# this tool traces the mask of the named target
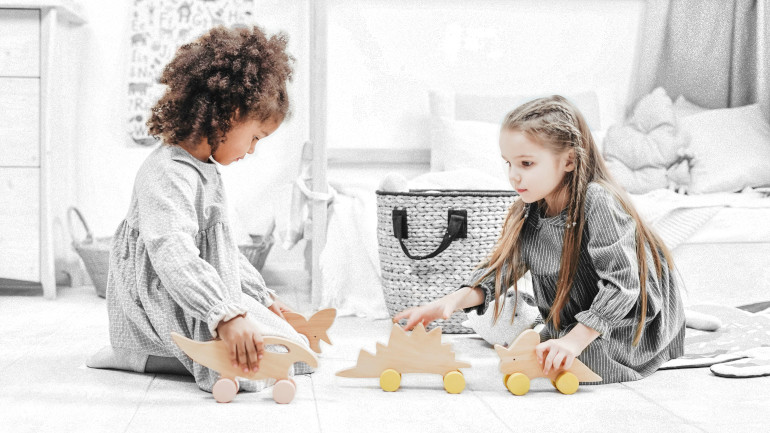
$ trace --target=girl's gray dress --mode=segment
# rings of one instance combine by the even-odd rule
[[[632,342],[638,321],[640,285],[635,242],[635,222],[610,192],[597,183],[590,183],[585,200],[585,225],[578,268],[568,302],[561,312],[561,328],[558,332],[549,321],[541,332],[542,340],[563,337],[579,322],[602,334],[588,346],[578,358],[608,383],[638,380],[656,371],[664,362],[682,355],[685,330],[683,306],[675,274],[670,272],[664,259],[662,277],[658,280],[649,246],[647,250],[648,277],[646,282],[648,298],[646,321],[639,344],[633,347]],[[536,303],[542,317],[547,317],[555,297],[567,212],[545,219],[535,204],[530,204],[527,219],[521,233],[522,256],[531,274]],[[485,292],[485,303],[465,310],[476,310],[480,314],[487,310],[490,301],[494,299],[494,277],[490,276],[479,285]],[[471,275],[464,286],[470,286],[484,271],[480,269]]]
[[[180,147],[163,145],[150,154],[137,173],[129,212],[115,233],[110,259],[107,295],[111,344],[115,347],[142,354],[178,358],[192,374],[201,389],[210,391],[218,376],[216,372],[191,361],[172,341],[169,333],[173,331],[198,341],[205,341],[216,337],[218,323],[244,313],[256,322],[263,335],[280,336],[307,346],[307,340],[267,308],[272,304],[271,290],[266,288],[263,278],[240,252],[233,237],[226,215],[226,204],[222,180],[216,164],[202,162]],[[241,389],[255,392],[267,385],[267,381],[242,381]]]

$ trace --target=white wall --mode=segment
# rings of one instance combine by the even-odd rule
[[[483,0],[471,2],[459,0],[419,2],[404,0],[330,0],[329,25],[328,148],[427,148],[428,90],[434,89],[490,95],[524,96],[545,93],[575,93],[586,90],[600,91],[609,116],[603,120],[602,130],[621,118],[629,89],[640,26],[645,6],[645,0],[562,0],[536,1]]]

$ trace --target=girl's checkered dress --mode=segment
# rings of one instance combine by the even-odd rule
[[[221,177],[216,164],[202,162],[180,147],[162,145],[147,158],[137,174],[128,214],[115,233],[111,254],[107,291],[111,344],[115,347],[150,355],[178,358],[193,375],[200,388],[209,391],[218,377],[216,373],[191,361],[171,340],[170,333],[174,331],[194,340],[205,341],[216,337],[216,327],[220,322],[244,313],[256,322],[263,335],[279,336],[307,345],[307,340],[267,308],[273,301],[261,275],[239,251],[227,219],[225,196]],[[267,382],[241,381],[242,389],[254,391],[265,387]]]

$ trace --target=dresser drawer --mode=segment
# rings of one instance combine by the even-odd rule
[[[38,78],[14,78],[0,77],[0,131],[0,167],[5,166],[36,167],[40,162],[40,87]]]
[[[36,9],[0,9],[0,76],[35,77],[40,77],[40,11]]]
[[[0,277],[13,279],[33,281],[40,281],[40,184],[39,180],[40,170],[36,168],[0,168]]]

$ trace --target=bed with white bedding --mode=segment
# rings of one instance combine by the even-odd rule
[[[729,109],[707,110],[690,103],[681,96],[673,103],[661,88],[641,100],[629,118],[608,128],[602,122],[607,106],[599,95],[589,91],[566,96],[581,110],[606,158],[615,176],[627,189],[639,211],[661,235],[673,252],[675,261],[685,283],[685,303],[717,302],[733,306],[770,301],[770,187],[770,171],[766,166],[770,158],[770,128],[757,105]],[[505,111],[537,95],[510,97],[432,93],[430,97],[433,114],[431,153],[431,170],[442,170],[477,163],[479,171],[498,155],[496,134]],[[658,161],[666,161],[666,151],[670,154],[669,161],[651,169],[655,162],[640,163],[638,153],[656,154]],[[493,156],[487,160],[469,156],[470,148]],[[623,152],[621,146],[626,146],[631,163],[621,167]],[[639,127],[637,132],[627,130],[629,124]],[[668,137],[661,133],[661,128],[667,128]],[[643,146],[655,147],[648,151]]]
[[[695,231],[688,239],[673,250],[675,262],[684,280],[686,288],[684,296],[686,304],[705,303],[720,303],[730,306],[737,306],[770,301],[770,198],[757,199],[758,207],[720,207],[712,218]]]
[[[643,195],[632,195],[635,204],[672,250],[676,265],[685,283],[684,298],[686,306],[701,303],[719,303],[734,306],[770,301],[770,200],[770,196],[764,191],[748,190],[738,193],[715,193],[692,196],[677,194],[667,190],[657,190]],[[654,219],[649,216],[659,207],[667,207],[671,209],[665,214]],[[668,196],[666,201],[661,199],[663,195]]]
[[[746,179],[770,186],[763,173],[744,173],[746,165],[714,173],[702,172],[692,179],[683,177],[681,169],[685,160],[688,170],[694,170],[693,159],[707,167],[714,162],[698,160],[689,154],[683,159],[680,151],[678,170],[620,170],[619,180],[629,185],[630,195],[637,208],[673,251],[675,262],[685,284],[683,295],[687,306],[708,301],[733,306],[770,301],[770,188],[752,188],[745,185]],[[510,97],[432,93],[430,97],[431,119],[431,172],[412,178],[405,186],[415,189],[449,188],[466,189],[510,189],[497,146],[500,120],[509,109],[537,95]],[[371,188],[346,188],[338,184],[342,198],[337,212],[333,203],[330,216],[327,247],[322,257],[323,305],[341,307],[344,312],[382,318],[386,313],[382,300],[377,254],[374,195]],[[602,99],[591,91],[565,96],[576,104],[586,118],[596,141],[602,144],[606,135],[618,137],[617,130],[602,124]],[[761,124],[750,134],[733,132],[743,140],[736,152],[754,152],[754,159],[764,158],[764,149],[752,149],[764,144],[770,153],[770,135]],[[670,109],[679,111],[678,116],[701,116],[707,118],[689,122],[691,127],[702,127],[697,122],[710,122],[712,127],[729,128],[704,111],[680,98]],[[731,188],[742,187],[740,192],[707,191],[716,185],[732,183]],[[633,190],[646,185],[662,185],[666,187],[643,191]],[[349,234],[353,226],[362,241],[352,242]],[[683,194],[688,188],[707,190],[703,192]],[[616,142],[615,151],[607,153],[611,158],[619,155]],[[728,154],[727,160],[737,165],[741,163]],[[681,142],[693,139],[687,131]],[[728,112],[721,117],[735,117],[736,113]],[[625,140],[631,140],[628,134],[619,134]],[[719,151],[708,157],[720,158]],[[489,170],[490,166],[500,166],[499,170]],[[702,138],[695,148],[704,145]],[[662,101],[658,93],[654,101]]]

